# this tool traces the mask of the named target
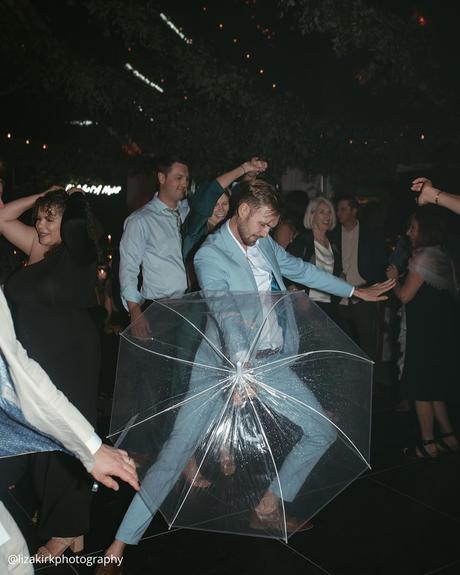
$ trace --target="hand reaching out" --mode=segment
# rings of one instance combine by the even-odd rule
[[[130,484],[135,490],[139,490],[139,484],[135,464],[133,460],[129,457],[127,452],[104,444],[102,444],[94,456],[95,462],[91,474],[95,480],[109,488],[117,491],[120,487],[113,477],[116,477]]]
[[[382,294],[392,289],[396,285],[395,279],[389,279],[384,282],[376,283],[369,287],[365,288],[355,288],[353,296],[366,301],[383,301],[388,299],[388,297]]]

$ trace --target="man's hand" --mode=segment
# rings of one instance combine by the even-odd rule
[[[245,176],[251,178],[255,178],[261,173],[265,172],[268,167],[268,163],[256,157],[252,157],[249,161],[243,163],[242,166]]]
[[[134,461],[129,457],[127,452],[104,444],[103,443],[94,456],[95,462],[91,474],[95,480],[109,488],[118,491],[119,487],[118,483],[113,478],[113,476],[117,477],[131,485],[136,491],[140,488]]]
[[[147,340],[151,339],[151,333],[149,323],[143,314],[141,307],[137,304],[133,304],[132,302],[128,302],[131,320],[131,330],[133,335],[137,338],[143,340]]]
[[[394,287],[396,283],[394,279],[388,279],[387,281],[378,283],[366,288],[355,288],[353,295],[353,297],[356,297],[365,301],[381,301],[389,299],[387,296],[381,295],[390,290]]]

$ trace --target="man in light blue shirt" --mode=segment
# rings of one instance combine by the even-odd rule
[[[185,162],[177,157],[168,157],[160,160],[158,168],[159,193],[149,202],[126,219],[124,231],[120,245],[120,280],[122,300],[131,317],[131,322],[135,322],[133,332],[137,337],[145,338],[150,336],[147,322],[141,316],[143,303],[147,300],[159,299],[169,297],[180,297],[187,289],[186,273],[182,257],[181,222],[178,204],[185,196],[189,181],[189,170]],[[142,287],[138,290],[138,275],[142,270]]]

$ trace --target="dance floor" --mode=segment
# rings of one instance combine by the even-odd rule
[[[275,540],[214,534],[188,530],[169,531],[160,516],[156,517],[140,546],[129,548],[124,559],[123,575],[145,575],[171,572],[189,575],[241,575],[262,573],[266,575],[292,574],[373,575],[452,575],[460,573],[460,455],[444,456],[435,462],[407,460],[402,454],[402,447],[414,440],[417,428],[413,414],[395,412],[394,389],[384,376],[376,388],[374,403],[372,452],[372,469],[355,482],[314,518],[315,529],[292,536],[288,545]],[[85,553],[92,557],[98,556],[110,541],[133,493],[125,487],[117,494],[102,488],[94,498],[92,530],[86,539]],[[35,528],[32,518],[33,500],[28,485],[24,482],[17,486],[6,503],[24,531],[31,550],[37,547]],[[70,564],[36,570],[43,575],[88,574],[94,572],[94,566]],[[460,433],[460,404],[455,404],[452,415]],[[107,424],[107,417],[100,416],[101,432]]]

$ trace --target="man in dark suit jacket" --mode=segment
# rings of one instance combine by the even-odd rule
[[[339,199],[337,206],[337,216],[341,225],[334,230],[334,242],[341,254],[342,264],[342,277],[348,282],[358,286],[370,285],[384,279],[387,262],[383,239],[380,234],[361,223],[358,217],[358,204],[355,198],[351,196],[344,196]],[[376,360],[378,356],[378,307],[370,305],[366,301],[342,300],[339,310],[344,327],[349,334],[368,355],[371,359]]]

